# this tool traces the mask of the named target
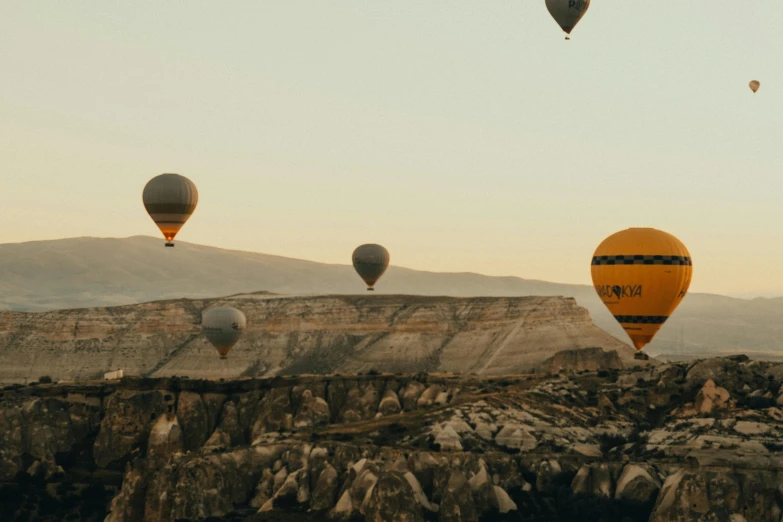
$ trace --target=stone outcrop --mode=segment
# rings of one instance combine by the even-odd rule
[[[766,385],[768,376],[765,376],[763,367],[752,364],[748,361],[739,361],[732,357],[715,358],[697,361],[693,362],[687,370],[686,380],[694,386],[700,386],[711,380],[716,386],[723,387],[731,393],[741,391],[743,386],[747,385],[750,389],[755,390]]]
[[[556,352],[598,346],[624,360],[632,362],[634,350],[593,325],[588,312],[569,297],[460,298],[388,295],[291,297],[273,296],[264,293],[240,295],[228,298],[162,301],[109,308],[79,309],[37,313],[0,312],[0,383],[29,383],[47,375],[58,381],[79,381],[102,378],[104,373],[122,368],[126,375],[158,377],[184,375],[194,378],[236,378],[242,376],[260,376],[370,372],[466,372],[487,375],[528,372]],[[202,312],[211,306],[236,306],[246,314],[249,326],[244,337],[232,350],[228,359],[221,362],[200,331]],[[207,429],[214,416],[211,405],[194,402],[183,423],[199,423]],[[186,436],[186,448],[201,442],[202,435]],[[438,394],[426,400],[438,401]],[[377,390],[381,400],[385,390]]]
[[[146,443],[152,428],[152,422],[165,412],[164,394],[159,391],[121,391],[110,396],[107,401],[100,431],[94,447],[95,462],[99,466],[104,466],[127,457],[134,453],[139,454]]]
[[[609,351],[605,351],[598,347],[575,350],[562,350],[545,360],[538,366],[537,371],[541,373],[548,373],[555,374],[563,371],[568,372],[593,371],[604,370],[619,370],[625,367],[623,361],[615,350]]]
[[[666,478],[650,518],[650,522],[697,522],[718,521],[733,522],[739,520],[766,522],[780,521],[781,515],[779,484],[776,473],[771,473],[768,461],[765,466],[758,469],[749,468],[754,464],[742,458],[735,458],[726,455],[719,457],[721,462],[718,466],[708,465],[694,469],[679,469]],[[733,467],[733,472],[728,471]]]
[[[714,409],[725,408],[730,400],[730,395],[728,391],[721,387],[717,387],[713,380],[708,380],[699,392],[694,403],[694,410],[699,413],[711,413]]]
[[[619,500],[624,500],[644,504],[648,503],[656,498],[661,488],[656,471],[651,470],[649,466],[636,464],[627,464],[624,467],[617,481],[615,492],[615,498]]]

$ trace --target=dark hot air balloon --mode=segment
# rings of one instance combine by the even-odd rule
[[[242,335],[246,328],[246,318],[242,312],[232,307],[219,307],[208,310],[203,314],[202,323],[202,329],[206,338],[215,347],[219,354],[221,359],[226,359],[229,352],[238,341]]]
[[[352,257],[354,268],[367,285],[367,290],[372,292],[374,285],[384,273],[388,267],[390,259],[389,253],[383,246],[375,244],[365,244],[356,248],[353,253]]]
[[[176,174],[166,173],[152,178],[146,185],[143,192],[143,203],[150,216],[157,225],[167,241],[166,247],[174,247],[173,240],[182,227],[195,210],[198,202],[198,192],[194,183],[186,177]]]
[[[551,15],[558,24],[567,35],[566,40],[570,40],[570,33],[585,14],[590,4],[590,0],[546,0],[546,6]]]

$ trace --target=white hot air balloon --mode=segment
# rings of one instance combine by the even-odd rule
[[[247,326],[245,315],[240,311],[231,307],[219,307],[210,309],[203,314],[202,323],[202,329],[206,338],[215,347],[219,354],[221,359],[226,359],[229,351],[238,342]]]

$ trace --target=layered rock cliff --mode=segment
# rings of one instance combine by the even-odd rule
[[[218,299],[184,299],[105,308],[79,309],[37,313],[0,312],[0,383],[28,382],[46,374],[54,379],[71,381],[101,378],[107,372],[123,368],[126,374],[158,377],[174,375],[209,378],[287,374],[365,372],[373,369],[394,372],[460,372],[494,375],[527,372],[558,351],[589,347],[613,350],[626,362],[633,361],[634,350],[593,325],[587,312],[568,297],[463,298],[410,296],[336,296],[284,297],[261,293]],[[248,318],[248,332],[223,362],[200,333],[201,314],[207,307],[229,305],[241,309]]]
[[[692,364],[566,374],[558,376],[464,377],[418,374],[246,379],[222,382],[169,378],[129,378],[113,383],[57,384],[5,388],[0,404],[0,520],[99,520],[137,522],[216,520],[257,521],[283,520],[434,521],[524,520],[528,521],[591,520],[598,522],[779,522],[783,513],[783,456],[783,396],[779,392],[783,377],[783,365],[736,359],[713,359]]]

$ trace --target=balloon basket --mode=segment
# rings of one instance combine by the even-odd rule
[[[171,242],[169,242],[165,243],[165,246],[168,247],[174,247],[175,245],[175,244]]]
[[[649,360],[649,356],[645,353],[641,352],[638,352],[634,354],[634,359],[639,360]]]
[[[367,291],[374,291],[374,288],[367,288]]]

